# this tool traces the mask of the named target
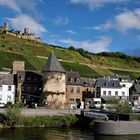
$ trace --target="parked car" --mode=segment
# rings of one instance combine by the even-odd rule
[[[6,107],[5,106],[5,104],[4,103],[0,103],[0,108]]]
[[[133,106],[132,109],[133,112],[136,113],[140,113],[140,106]]]

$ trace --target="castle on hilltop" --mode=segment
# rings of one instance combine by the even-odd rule
[[[43,42],[42,41],[40,37],[36,37],[35,34],[31,33],[30,32],[28,28],[25,28],[23,32],[22,31],[12,30],[14,29],[10,30],[9,31],[8,24],[6,21],[3,26],[0,27],[0,30],[3,31],[4,35],[5,34],[11,35],[16,37],[25,39],[34,40],[39,42]]]

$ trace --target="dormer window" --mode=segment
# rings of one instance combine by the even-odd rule
[[[77,78],[76,81],[78,84],[80,81],[80,79]]]
[[[114,88],[116,85],[114,82],[113,84]]]
[[[108,84],[106,83],[103,85],[108,86]]]
[[[87,86],[88,86],[88,85],[87,81],[84,81],[84,85]]]
[[[70,83],[74,82],[74,79],[72,78],[70,78]]]

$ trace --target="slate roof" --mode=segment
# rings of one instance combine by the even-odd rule
[[[132,93],[135,93],[140,94],[140,84],[134,84],[132,87]]]
[[[56,57],[53,51],[52,51],[48,58],[48,62],[46,63],[43,69],[43,72],[65,72],[64,68],[62,66]]]
[[[96,80],[92,78],[89,78],[81,77],[82,85],[86,87],[93,87],[95,83]]]
[[[115,80],[109,79],[105,79],[101,78],[97,80],[96,83],[97,86],[102,87],[114,88],[117,87],[115,88],[120,88],[121,87],[119,79]]]
[[[71,71],[67,71],[66,74],[66,83],[70,85],[81,85],[81,78],[79,72]]]
[[[0,74],[0,85],[14,85],[14,75],[10,74]]]

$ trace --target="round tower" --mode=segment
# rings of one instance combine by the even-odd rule
[[[8,23],[6,21],[4,24],[3,30],[4,28],[4,31],[8,31]]]
[[[52,50],[52,53],[49,55],[48,60],[42,72],[43,72],[43,87],[44,101],[48,108],[64,108],[64,105],[66,101],[65,97],[66,91],[66,73],[64,69],[58,60]]]
[[[24,29],[24,34],[27,35],[29,34],[29,29],[27,28]]]

